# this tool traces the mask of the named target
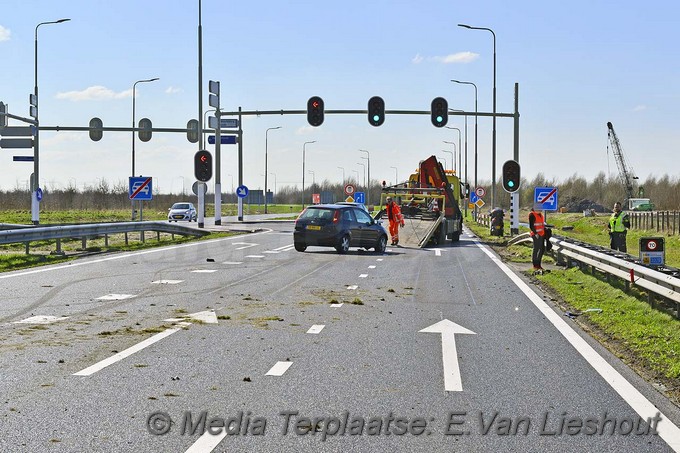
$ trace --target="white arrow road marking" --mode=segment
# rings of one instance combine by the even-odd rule
[[[234,245],[242,245],[242,247],[238,247],[234,250],[240,250],[252,247],[259,245],[254,243],[239,242],[235,242],[231,244]]]
[[[107,294],[109,295],[102,296],[96,299],[99,300],[122,300],[130,298],[135,297],[134,295],[122,294]]]
[[[312,325],[308,331],[307,332],[307,333],[312,334],[318,334],[322,331],[325,326],[326,325]]]
[[[34,316],[18,321],[12,323],[19,324],[47,324],[63,320],[68,319],[68,317],[61,317],[45,315],[37,315],[39,316]]]
[[[278,361],[266,374],[266,375],[277,376],[282,376],[288,369],[293,363],[294,362],[288,361]]]
[[[178,284],[183,282],[183,280],[159,280],[151,282],[151,284]]]
[[[445,319],[419,331],[426,333],[441,333],[444,382],[445,391],[462,391],[462,384],[455,341],[455,334],[475,334],[475,333],[447,319]]]
[[[176,328],[170,328],[153,336],[114,355],[80,371],[75,373],[76,376],[88,376],[133,354],[155,343],[168,336],[177,332],[182,329]]]

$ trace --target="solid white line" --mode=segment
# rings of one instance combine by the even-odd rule
[[[288,369],[293,363],[294,362],[288,361],[278,361],[266,374],[266,375],[277,376],[282,376]]]
[[[541,312],[609,385],[644,419],[655,417],[657,413],[661,414],[662,419],[657,426],[657,431],[662,439],[676,452],[680,452],[680,428],[674,424],[638,390],[631,384],[611,365],[590,346],[584,339],[579,336],[571,326],[554,311],[523,281],[514,273],[486,247],[477,241],[473,242],[515,283]]]
[[[312,325],[308,331],[305,333],[314,334],[318,334],[322,331],[325,326],[326,325]]]
[[[137,352],[180,330],[176,328],[170,328],[153,336],[114,355],[80,371],[73,374],[79,376],[88,376]]]
[[[368,274],[361,274],[360,273],[359,278],[367,278],[368,276]]]

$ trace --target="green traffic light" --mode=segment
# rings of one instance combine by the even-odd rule
[[[380,116],[378,115],[374,115],[373,118],[374,122],[378,122],[380,120]]]
[[[508,181],[508,186],[512,188],[512,187],[516,186],[515,185],[514,181],[510,180],[512,181]]]
[[[437,116],[436,119],[437,122],[440,123],[443,121],[443,117],[441,116]]]

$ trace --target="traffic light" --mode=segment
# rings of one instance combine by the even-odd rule
[[[307,117],[308,121],[311,126],[316,127],[320,126],[324,120],[324,103],[322,98],[318,96],[313,96],[308,100],[307,107]]]
[[[433,125],[437,127],[443,127],[447,124],[448,120],[448,103],[445,98],[439,97],[433,99],[431,106],[431,120]]]
[[[212,156],[209,151],[203,150],[199,150],[195,155],[194,163],[195,171],[195,176],[198,181],[206,182],[211,179],[212,175]]]
[[[99,141],[103,137],[103,133],[102,129],[104,124],[100,118],[95,117],[90,120],[89,125],[90,129],[89,132],[89,136],[92,141]]]
[[[379,126],[383,124],[385,119],[385,104],[383,99],[379,96],[375,96],[370,98],[368,102],[368,119],[369,123],[373,126]]]
[[[513,160],[507,160],[503,165],[502,173],[503,179],[503,186],[504,190],[510,193],[516,192],[520,186],[520,167],[519,163]]]

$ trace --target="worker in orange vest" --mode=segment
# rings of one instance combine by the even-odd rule
[[[386,202],[386,207],[387,215],[389,222],[389,231],[392,240],[391,245],[398,245],[399,239],[399,227],[405,226],[404,219],[399,206],[397,203],[395,203],[391,197],[387,197]]]
[[[535,274],[543,274],[544,270],[541,265],[542,258],[545,251],[545,245],[544,238],[546,229],[545,224],[545,220],[543,214],[533,207],[529,215],[529,225],[531,232],[530,232],[533,242],[532,258],[533,272]]]

